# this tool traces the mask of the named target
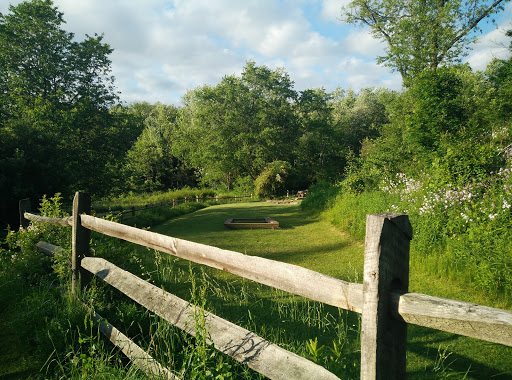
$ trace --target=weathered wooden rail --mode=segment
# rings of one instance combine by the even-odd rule
[[[232,273],[248,279],[321,302],[362,314],[361,349],[361,379],[405,379],[406,337],[407,323],[423,326],[505,345],[512,346],[512,312],[464,302],[408,292],[409,264],[409,243],[412,237],[412,229],[407,216],[390,213],[367,215],[363,284],[346,282],[302,267],[204,245],[135,228],[87,215],[91,200],[86,194],[76,193],[72,217],[59,221],[25,212],[21,206],[22,218],[39,222],[46,222],[58,225],[71,225],[73,229],[73,290],[80,286],[87,286],[89,272],[97,276],[161,317],[192,334],[189,322],[197,310],[194,306],[160,289],[100,258],[87,257],[90,231],[95,231],[142,245],[188,260]],[[209,330],[210,343],[217,349],[272,379],[336,379],[337,377],[320,366],[281,348],[246,330],[203,310]],[[59,248],[46,244],[41,244],[40,248],[48,253],[55,252]],[[162,373],[160,367],[150,366],[155,372]]]

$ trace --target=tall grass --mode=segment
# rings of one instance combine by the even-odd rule
[[[359,378],[359,317],[354,313],[350,313],[242,279],[220,271],[195,265],[181,259],[130,244],[101,234],[92,233],[91,252],[198,306],[193,321],[197,337],[192,337],[141,307],[105,283],[95,280],[83,297],[85,302],[177,375],[186,378],[224,379],[231,378],[260,379],[260,375],[207,345],[208,329],[201,310],[207,310],[250,330],[276,344],[320,364],[344,379]],[[12,349],[26,360],[2,360],[10,357],[5,351],[0,354],[0,376],[9,374],[20,378],[143,378],[148,377],[129,362],[99,334],[95,325],[81,306],[69,293],[66,257],[51,260],[42,256],[29,247],[40,238],[66,246],[70,240],[65,229],[38,226],[10,235],[10,246],[1,253],[0,300],[5,307],[0,322],[2,340],[12,343]],[[245,246],[249,252],[301,264],[312,269],[328,267],[325,273],[346,278],[346,273],[333,270],[333,266],[346,266],[346,262],[332,261],[348,257],[340,253],[331,254],[331,240],[338,241],[344,236],[335,234],[329,229],[323,232],[325,224],[309,214],[299,212],[298,206],[269,206],[265,204],[248,204],[235,207],[223,206],[200,211],[191,218],[181,217],[178,223],[168,223],[160,228],[168,230],[178,237],[193,234],[205,244],[215,238],[216,245],[241,251],[238,247]],[[410,330],[411,350],[408,355],[414,378],[462,378],[470,365],[452,352],[466,343],[453,341],[451,346],[441,345],[447,338],[440,333],[424,354],[428,334],[411,326]],[[283,226],[280,231],[223,231],[222,222],[227,215],[245,215],[249,212],[253,214],[277,215]],[[477,373],[496,374],[495,368],[506,368],[503,351],[493,348],[497,360],[502,360],[501,364],[492,363],[490,354],[482,361],[489,361],[489,368]],[[296,240],[284,248],[284,241]],[[478,350],[484,353],[489,349],[482,346]],[[476,363],[473,368],[481,369]]]

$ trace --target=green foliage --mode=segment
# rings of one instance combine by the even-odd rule
[[[272,197],[281,194],[286,191],[286,176],[288,175],[291,165],[285,161],[275,161],[270,163],[255,180],[255,191],[256,197],[263,199]]]
[[[407,142],[418,146],[420,150],[430,152],[438,150],[442,140],[454,135],[465,123],[468,115],[465,111],[462,95],[463,84],[458,70],[450,68],[440,68],[435,71],[428,71],[418,75],[409,91],[410,95],[414,100],[414,106],[408,119]]]
[[[96,212],[117,211],[134,206],[156,205],[165,203],[172,204],[173,200],[184,199],[195,200],[196,196],[200,198],[207,198],[214,197],[217,195],[222,198],[223,195],[217,193],[214,190],[206,188],[202,189],[183,188],[179,190],[171,190],[163,192],[141,193],[128,192],[130,193],[105,198],[95,203],[94,208]]]
[[[309,187],[307,196],[302,200],[301,204],[301,208],[307,211],[321,212],[332,206],[337,194],[341,191],[341,187],[337,186],[333,186],[326,182],[322,182],[316,184]]]
[[[3,270],[9,266],[16,272],[25,276],[29,279],[36,281],[37,277],[47,272],[52,264],[58,276],[67,277],[70,273],[70,262],[71,244],[70,239],[71,237],[69,229],[54,226],[44,223],[31,223],[27,229],[21,229],[17,232],[9,230],[5,240],[6,250],[2,252],[0,259]],[[63,217],[68,215],[62,209],[62,199],[59,193],[49,199],[45,196],[42,198],[39,210],[42,215],[50,217]],[[48,260],[40,260],[41,255],[36,249],[34,245],[40,241],[46,241],[64,248],[62,254],[55,257],[52,263]]]
[[[125,167],[130,179],[133,190],[148,192],[152,192],[170,189],[176,189],[195,184],[194,173],[173,155],[172,149],[175,132],[175,123],[178,116],[178,111],[176,107],[157,104],[153,106],[149,105],[144,106],[146,113],[143,120],[144,130],[127,154]],[[136,104],[130,107],[136,109],[141,106]]]
[[[289,160],[292,153],[293,142],[296,138],[297,123],[293,114],[292,102],[297,96],[292,87],[293,83],[283,69],[272,70],[265,66],[256,66],[254,62],[249,61],[243,71],[241,77],[227,76],[215,87],[205,86],[188,92],[183,101],[185,105],[178,122],[179,127],[178,140],[176,145],[177,155],[196,168],[204,183],[216,187],[222,185],[229,191],[240,176],[256,178],[266,165],[275,160]]]
[[[138,132],[132,128],[132,124],[119,122],[108,110],[118,101],[114,90],[109,56],[113,51],[103,40],[103,36],[88,36],[82,41],[75,40],[74,35],[63,30],[64,18],[50,0],[31,0],[9,7],[9,13],[0,16],[0,141],[0,191],[4,197],[1,208],[2,215],[12,215],[19,199],[26,198],[39,199],[43,194],[62,192],[66,198],[80,188],[92,194],[105,195],[118,185],[120,162],[128,146],[132,144]]]
[[[400,73],[405,85],[409,86],[411,80],[421,73],[428,70],[435,71],[438,67],[459,61],[476,37],[472,32],[480,30],[479,23],[483,20],[504,9],[504,4],[507,0],[489,3],[476,0],[464,1],[460,0],[452,1],[434,1],[426,2],[417,0],[413,1],[393,0],[376,1],[353,0],[343,10],[343,15],[347,22],[369,27],[372,34],[375,38],[382,40],[387,44],[384,56],[378,57],[378,61],[392,68]]]

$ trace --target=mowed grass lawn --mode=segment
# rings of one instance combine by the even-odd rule
[[[354,240],[347,234],[342,234],[327,222],[302,211],[298,205],[288,204],[274,204],[263,202],[253,203],[233,204],[214,206],[169,221],[153,229],[156,232],[192,241],[242,253],[294,264],[342,279],[356,281],[362,272],[364,244]],[[224,227],[224,222],[229,218],[245,218],[256,218],[269,217],[279,222],[279,229],[273,230],[268,228],[240,229],[229,229]]]
[[[362,282],[364,242],[355,240],[349,235],[338,230],[317,215],[302,211],[299,205],[287,204],[253,203],[214,206],[174,219],[152,229],[152,231],[204,244],[301,266],[341,279],[353,282]],[[427,379],[435,378],[502,379],[512,379],[512,348],[411,325],[408,329],[408,347],[407,368],[409,377]],[[421,270],[421,266],[411,264],[411,282],[410,291],[469,301],[473,297],[463,285],[428,276]],[[257,217],[270,217],[278,221],[280,225],[279,229],[228,229],[224,227],[224,221],[229,218],[255,218]],[[476,302],[485,303],[485,295],[475,293]],[[229,280],[231,275],[213,271],[220,278]],[[269,297],[276,294],[268,292]],[[261,320],[265,321],[264,315]]]

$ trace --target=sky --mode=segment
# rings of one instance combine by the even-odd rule
[[[357,91],[365,87],[384,87],[396,90],[401,90],[401,76],[376,63],[376,57],[383,54],[385,46],[379,40],[373,39],[367,29],[343,23],[340,19],[342,6],[349,0],[54,0],[54,4],[64,15],[64,29],[75,34],[76,40],[83,40],[85,35],[104,34],[104,39],[114,50],[111,56],[112,70],[121,101],[126,104],[143,101],[180,105],[182,97],[187,91],[203,85],[217,85],[225,75],[240,75],[247,61],[252,59],[258,66],[265,65],[272,69],[283,66],[294,82],[296,91],[324,87],[328,92],[340,87]],[[512,2],[508,2],[504,11],[496,16],[496,26],[484,25],[484,30],[466,60],[474,70],[483,70],[491,59],[508,57],[509,38],[504,35],[505,31],[512,28]],[[0,0],[0,13],[8,13],[8,4],[17,5],[21,0]]]

